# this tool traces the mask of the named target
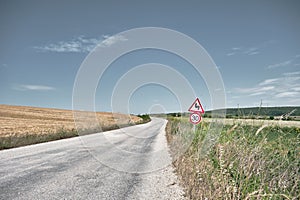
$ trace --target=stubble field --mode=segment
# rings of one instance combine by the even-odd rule
[[[44,108],[21,106],[0,105],[0,149],[15,147],[30,144],[71,137],[78,135],[76,124],[75,124],[72,110],[68,110]],[[119,127],[126,126],[142,122],[142,119],[136,116],[131,116],[115,113],[97,112],[96,116],[99,124],[95,124],[89,127],[83,127],[88,131],[92,132],[99,131],[103,131],[115,129]],[[94,116],[96,113],[89,113],[89,116]],[[98,130],[97,127],[101,127],[102,130]]]

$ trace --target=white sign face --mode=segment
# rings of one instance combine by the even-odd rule
[[[199,124],[201,122],[202,118],[200,114],[198,113],[193,113],[191,114],[190,115],[190,122],[194,124]]]
[[[196,99],[189,109],[188,111],[196,113],[201,113],[203,114],[205,112],[200,102],[199,98],[196,98]]]

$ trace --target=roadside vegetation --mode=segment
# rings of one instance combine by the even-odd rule
[[[68,130],[61,128],[61,130],[55,133],[41,134],[28,134],[30,133],[17,135],[0,136],[0,150],[5,149],[13,148],[23,146],[51,141],[79,136],[76,130],[75,129],[71,130]]]
[[[292,127],[266,126],[245,125],[241,124],[225,125],[222,130],[217,141],[208,152],[202,152],[203,142],[210,127],[210,123],[204,121],[197,125],[194,133],[193,126],[184,118],[180,118],[170,117],[166,129],[167,137],[176,170],[186,189],[186,194],[188,198],[197,200],[204,199],[226,199],[230,200],[237,199],[291,199],[295,200],[300,198],[300,128]],[[190,136],[193,136],[192,141],[186,151],[178,156],[178,151],[185,143]]]
[[[143,115],[137,115],[140,119],[141,117],[143,121],[142,122],[142,123],[146,123],[151,121],[150,115],[146,114],[141,114]]]

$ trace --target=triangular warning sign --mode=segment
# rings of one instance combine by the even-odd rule
[[[199,98],[196,98],[196,99],[189,109],[187,110],[191,112],[201,113],[203,114],[205,112],[200,102]]]

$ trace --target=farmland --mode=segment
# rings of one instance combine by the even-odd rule
[[[227,125],[233,125],[237,124],[242,125],[246,125],[263,126],[270,126],[289,127],[293,126],[297,127],[300,127],[300,121],[288,120],[271,120],[253,119],[235,119],[228,118],[224,119],[219,119],[217,120]],[[207,122],[212,122],[216,120],[217,119],[208,118],[204,118],[204,121]]]
[[[21,106],[0,105],[0,149],[15,147],[30,144],[71,137],[78,135],[74,120],[73,113],[71,110],[66,110],[45,108],[41,108]],[[125,126],[137,123],[141,123],[142,119],[136,116],[130,116],[114,113],[99,112],[95,114],[99,123],[93,127],[84,127],[87,129],[91,129],[91,131],[96,131],[95,127],[101,127],[102,131],[104,131],[118,128],[120,126]]]
[[[288,106],[284,107],[258,107],[238,108],[228,108],[225,110],[220,109],[220,110],[207,111],[205,115],[205,116],[210,117],[213,111],[214,112],[226,112],[226,118],[230,118],[255,119],[279,119],[283,118],[285,120],[299,120],[300,112],[300,107],[294,106]]]

